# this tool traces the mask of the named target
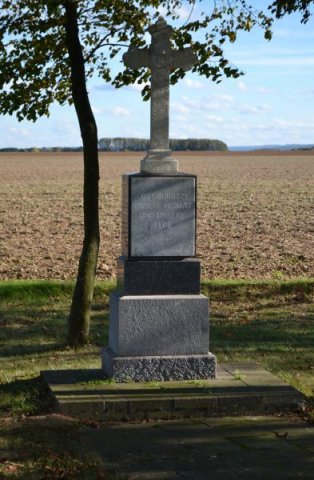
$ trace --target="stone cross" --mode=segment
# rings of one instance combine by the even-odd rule
[[[149,67],[151,71],[151,110],[150,133],[150,153],[167,152],[169,155],[169,78],[172,69],[180,68],[184,70],[189,70],[197,62],[197,56],[193,53],[192,48],[186,48],[182,50],[175,50],[171,48],[171,38],[173,29],[161,16],[156,23],[151,26],[148,30],[152,37],[151,47],[140,49],[133,47],[123,55],[123,59],[126,66],[136,69],[143,67]],[[161,160],[163,155],[158,155]]]

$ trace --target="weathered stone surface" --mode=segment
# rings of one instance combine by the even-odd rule
[[[139,174],[130,174],[128,178],[128,186],[124,179],[123,188],[128,190],[123,194],[123,220],[122,224],[123,230],[123,255],[131,257],[189,257],[195,255],[196,177],[192,175],[158,176],[147,176]]]
[[[215,378],[216,372],[216,357],[210,353],[203,355],[159,356],[136,356],[128,357],[116,356],[110,348],[104,348],[102,352],[102,363],[104,372],[110,377],[114,378],[115,382],[124,382],[131,381],[135,382],[156,381],[181,380],[204,379]]]
[[[177,260],[149,260],[120,257],[118,260],[117,279],[118,283],[118,289],[125,295],[154,295],[189,294],[200,294],[200,260],[195,258],[188,258]]]
[[[162,355],[180,355],[207,354],[209,347],[208,298],[202,295],[128,296],[120,296],[116,291],[111,295],[110,305],[109,347],[119,356]]]
[[[172,174],[178,172],[178,161],[171,157],[171,150],[149,150],[146,156],[141,160],[140,165],[140,169],[142,173],[157,174]]]
[[[110,299],[109,347],[104,350],[104,371],[119,380],[128,377],[137,381],[158,379],[165,380],[209,378],[215,378],[215,357],[208,353],[208,299],[199,294],[200,286],[199,264],[163,263],[159,260],[191,257],[195,255],[196,205],[196,176],[177,174],[177,162],[171,158],[169,147],[169,79],[172,68],[190,69],[198,60],[191,47],[173,51],[171,44],[172,28],[160,17],[148,30],[152,37],[151,47],[142,49],[132,47],[122,58],[129,68],[149,67],[151,72],[151,123],[150,150],[140,165],[142,173],[123,176],[122,237],[122,253],[130,259],[148,257],[156,262],[131,263],[127,260],[122,261],[123,272],[119,279],[120,296],[115,292]]]
[[[134,47],[124,54],[123,59],[125,64],[129,67],[137,69],[141,67],[149,67],[151,71],[151,120],[150,151],[146,158],[141,162],[141,171],[151,173],[167,173],[177,171],[177,162],[170,158],[169,151],[169,77],[172,68],[180,68],[184,70],[190,69],[197,61],[197,57],[191,48],[187,48],[179,50],[173,50],[171,46],[172,27],[167,24],[164,19],[160,18],[157,22],[149,28],[149,32],[152,36],[152,40],[150,48],[139,49]]]

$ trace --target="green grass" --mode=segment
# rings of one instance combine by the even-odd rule
[[[0,281],[0,304],[4,302],[21,301],[25,304],[40,303],[44,302],[52,298],[64,298],[68,300],[72,295],[74,286],[74,282],[69,281],[39,280],[10,280],[6,281]],[[115,287],[115,281],[100,282],[96,283],[94,293],[96,299],[103,295],[108,295]]]
[[[0,360],[1,364],[0,379],[0,412],[6,412],[26,414],[38,412],[41,406],[38,400],[38,384],[34,390],[34,379],[38,378],[41,370],[57,368],[98,368],[100,364],[100,346],[107,344],[108,318],[108,297],[110,292],[114,287],[113,282],[97,285],[95,291],[95,301],[92,307],[92,319],[90,344],[78,351],[66,347],[65,342],[67,327],[67,320],[73,287],[70,282],[26,281],[0,282]]]
[[[61,423],[58,428],[49,426],[44,448],[41,436],[41,428],[34,427],[33,436],[29,437],[27,422],[29,415],[46,415],[49,410],[49,403],[39,378],[40,371],[45,369],[100,368],[100,348],[107,343],[108,327],[108,296],[115,286],[114,282],[99,283],[96,287],[92,313],[90,344],[77,351],[65,346],[67,322],[73,284],[69,282],[27,281],[0,282],[0,450],[8,448],[10,452],[23,450],[23,455],[18,454],[18,461],[5,462],[0,463],[0,478],[39,478],[37,473],[45,469],[44,478],[116,478],[105,472],[94,459],[87,459],[73,447],[77,427],[71,423]],[[301,279],[286,281],[203,281],[202,290],[210,299],[210,348],[217,356],[220,362],[256,361],[300,390],[313,402],[314,375],[314,306],[313,301],[314,281]],[[56,445],[59,429],[66,431],[67,445],[64,450]],[[86,472],[85,464],[90,467],[90,477]],[[21,421],[21,415],[27,418]]]
[[[268,369],[284,378],[308,395],[312,396],[313,384],[314,309],[313,304],[314,280],[299,279],[286,281],[203,281],[202,286],[203,293],[209,296],[211,308],[210,323],[210,339],[211,349],[217,356],[219,361],[232,361],[255,360],[262,363]],[[36,394],[38,387],[34,382],[41,370],[57,368],[100,368],[100,347],[107,344],[108,320],[108,296],[115,286],[114,282],[98,283],[96,287],[92,315],[90,344],[78,351],[66,347],[64,342],[66,337],[67,319],[74,283],[57,281],[0,281],[0,337],[1,355],[0,394],[0,411],[29,414],[38,411],[39,403]]]
[[[113,480],[119,478],[111,472],[108,472],[98,458],[93,458],[84,452],[78,439],[79,424],[63,417],[54,417],[49,415],[51,407],[47,393],[39,378],[40,371],[45,369],[68,368],[100,368],[100,347],[107,342],[108,318],[108,295],[114,287],[113,282],[97,285],[95,299],[92,309],[91,343],[79,351],[65,347],[64,341],[66,337],[67,321],[73,285],[69,282],[28,281],[0,282],[0,469],[0,478],[37,480],[38,478],[53,479],[61,478],[74,479],[100,479]]]
[[[241,300],[256,301],[260,299],[264,300],[269,298],[273,301],[277,298],[309,302],[313,302],[314,290],[314,279],[301,279],[283,280],[204,280],[202,283],[202,290],[205,295],[214,300],[223,300],[228,302],[232,302]]]
[[[78,441],[80,433],[80,427],[79,423],[68,418],[59,416],[42,416],[20,419],[17,423],[13,420],[4,422],[0,420],[0,479],[7,479],[36,480],[40,479],[53,480],[59,479],[76,480],[92,480],[96,479],[111,480],[118,480],[119,477],[106,470],[100,459],[83,450]]]
[[[283,280],[206,280],[202,281],[202,292],[214,300],[220,299],[230,301],[244,299],[255,300],[259,298],[271,298],[289,296],[293,298],[298,296],[300,300],[313,301],[314,291],[314,279],[305,278],[301,279]],[[0,303],[20,300],[24,303],[43,302],[50,298],[64,298],[68,299],[72,295],[74,282],[66,281],[30,280],[9,280],[7,281],[0,281]],[[113,291],[116,285],[115,280],[96,283],[95,290],[95,295],[96,301],[104,295],[107,296]]]

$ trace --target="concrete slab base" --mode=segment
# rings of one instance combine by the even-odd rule
[[[43,379],[48,386],[55,401],[56,410],[68,415],[85,419],[108,421],[119,421],[153,419],[169,419],[199,417],[209,417],[269,414],[296,411],[305,401],[304,396],[282,380],[263,369],[260,365],[247,363],[243,364],[220,364],[217,369],[217,378],[213,380],[200,380],[138,383],[116,383],[104,378],[102,370],[57,370],[45,371],[41,373]]]
[[[142,356],[122,357],[115,355],[110,348],[107,347],[102,349],[102,361],[103,369],[107,376],[114,379],[117,382],[127,382],[131,381],[136,382],[167,381],[213,379],[216,377],[216,358],[213,354],[209,353],[205,355],[189,355],[167,356]]]

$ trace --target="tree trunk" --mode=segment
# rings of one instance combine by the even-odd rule
[[[72,92],[74,104],[79,122],[83,145],[84,167],[84,237],[83,246],[79,262],[78,273],[68,320],[68,344],[72,346],[79,346],[85,344],[88,340],[90,321],[90,312],[93,295],[99,246],[99,226],[98,193],[99,171],[97,127],[89,100],[86,84],[84,60],[81,44],[79,38],[77,6],[77,2],[72,0],[64,1],[65,13],[66,42],[70,59]]]

